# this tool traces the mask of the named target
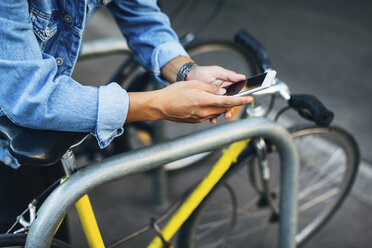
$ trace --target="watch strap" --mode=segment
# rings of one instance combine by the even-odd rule
[[[187,62],[189,63],[185,63],[180,69],[177,74],[176,81],[185,81],[188,73],[190,70],[198,66],[195,62]]]

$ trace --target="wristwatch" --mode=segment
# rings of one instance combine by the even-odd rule
[[[185,81],[188,73],[190,70],[198,66],[195,62],[189,62],[185,64],[180,68],[180,69],[177,74],[176,81]]]

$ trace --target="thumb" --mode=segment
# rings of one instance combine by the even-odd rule
[[[241,81],[246,79],[246,76],[242,74],[234,73],[230,73],[228,76],[228,81],[235,82]]]
[[[229,70],[226,69],[221,67],[217,67],[215,74],[216,78],[226,81],[233,82],[237,82],[246,79],[246,76],[242,74],[239,74],[233,71]]]

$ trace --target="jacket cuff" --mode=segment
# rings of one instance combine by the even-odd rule
[[[161,83],[166,86],[169,85],[169,82],[163,78],[162,79],[161,72],[161,68],[173,59],[179,56],[185,56],[189,57],[189,55],[188,54],[180,43],[175,41],[170,41],[172,42],[167,42],[162,44],[155,48],[152,54],[152,71],[156,79]]]
[[[96,138],[100,147],[103,148],[107,147],[114,138],[120,136],[124,131],[123,125],[124,125],[127,116],[129,105],[129,97],[127,92],[116,83],[112,83],[105,86],[101,86],[99,89],[98,114],[96,128],[95,127],[94,135]]]

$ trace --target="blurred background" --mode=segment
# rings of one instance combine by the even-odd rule
[[[293,93],[307,93],[316,95],[330,109],[335,113],[335,124],[348,130],[355,136],[360,146],[362,162],[357,181],[351,194],[335,216],[305,247],[370,247],[372,242],[372,169],[371,165],[372,159],[372,136],[371,132],[372,122],[371,108],[372,104],[372,15],[372,2],[365,0],[294,1],[230,0],[205,0],[193,1],[168,0],[160,2],[162,9],[170,16],[172,25],[180,37],[189,32],[195,32],[195,42],[215,40],[233,40],[234,34],[242,28],[247,31],[263,44],[269,54],[273,67],[278,73],[278,77],[288,83]],[[137,224],[141,226],[147,224],[151,215],[151,176],[147,174],[137,176],[102,187],[91,194],[95,210],[101,213],[102,217],[97,216],[100,225],[103,229],[105,239],[114,240]],[[78,63],[73,77],[84,84],[97,85],[105,84],[122,60],[121,55],[107,58]],[[103,7],[88,24],[85,37],[86,41],[112,37],[120,38],[121,34],[107,10]],[[202,176],[206,169],[200,166],[170,173],[169,178],[169,196],[171,200],[189,184],[189,178],[199,172]],[[239,71],[239,62],[218,58],[214,63]],[[72,229],[75,247],[87,246],[78,240],[82,230]],[[137,241],[131,245],[122,247],[143,247],[147,242]],[[75,213],[71,212],[70,222],[77,223]],[[125,226],[122,230],[110,231],[120,226]],[[140,210],[148,211],[143,215]],[[143,219],[143,225],[137,222]]]

